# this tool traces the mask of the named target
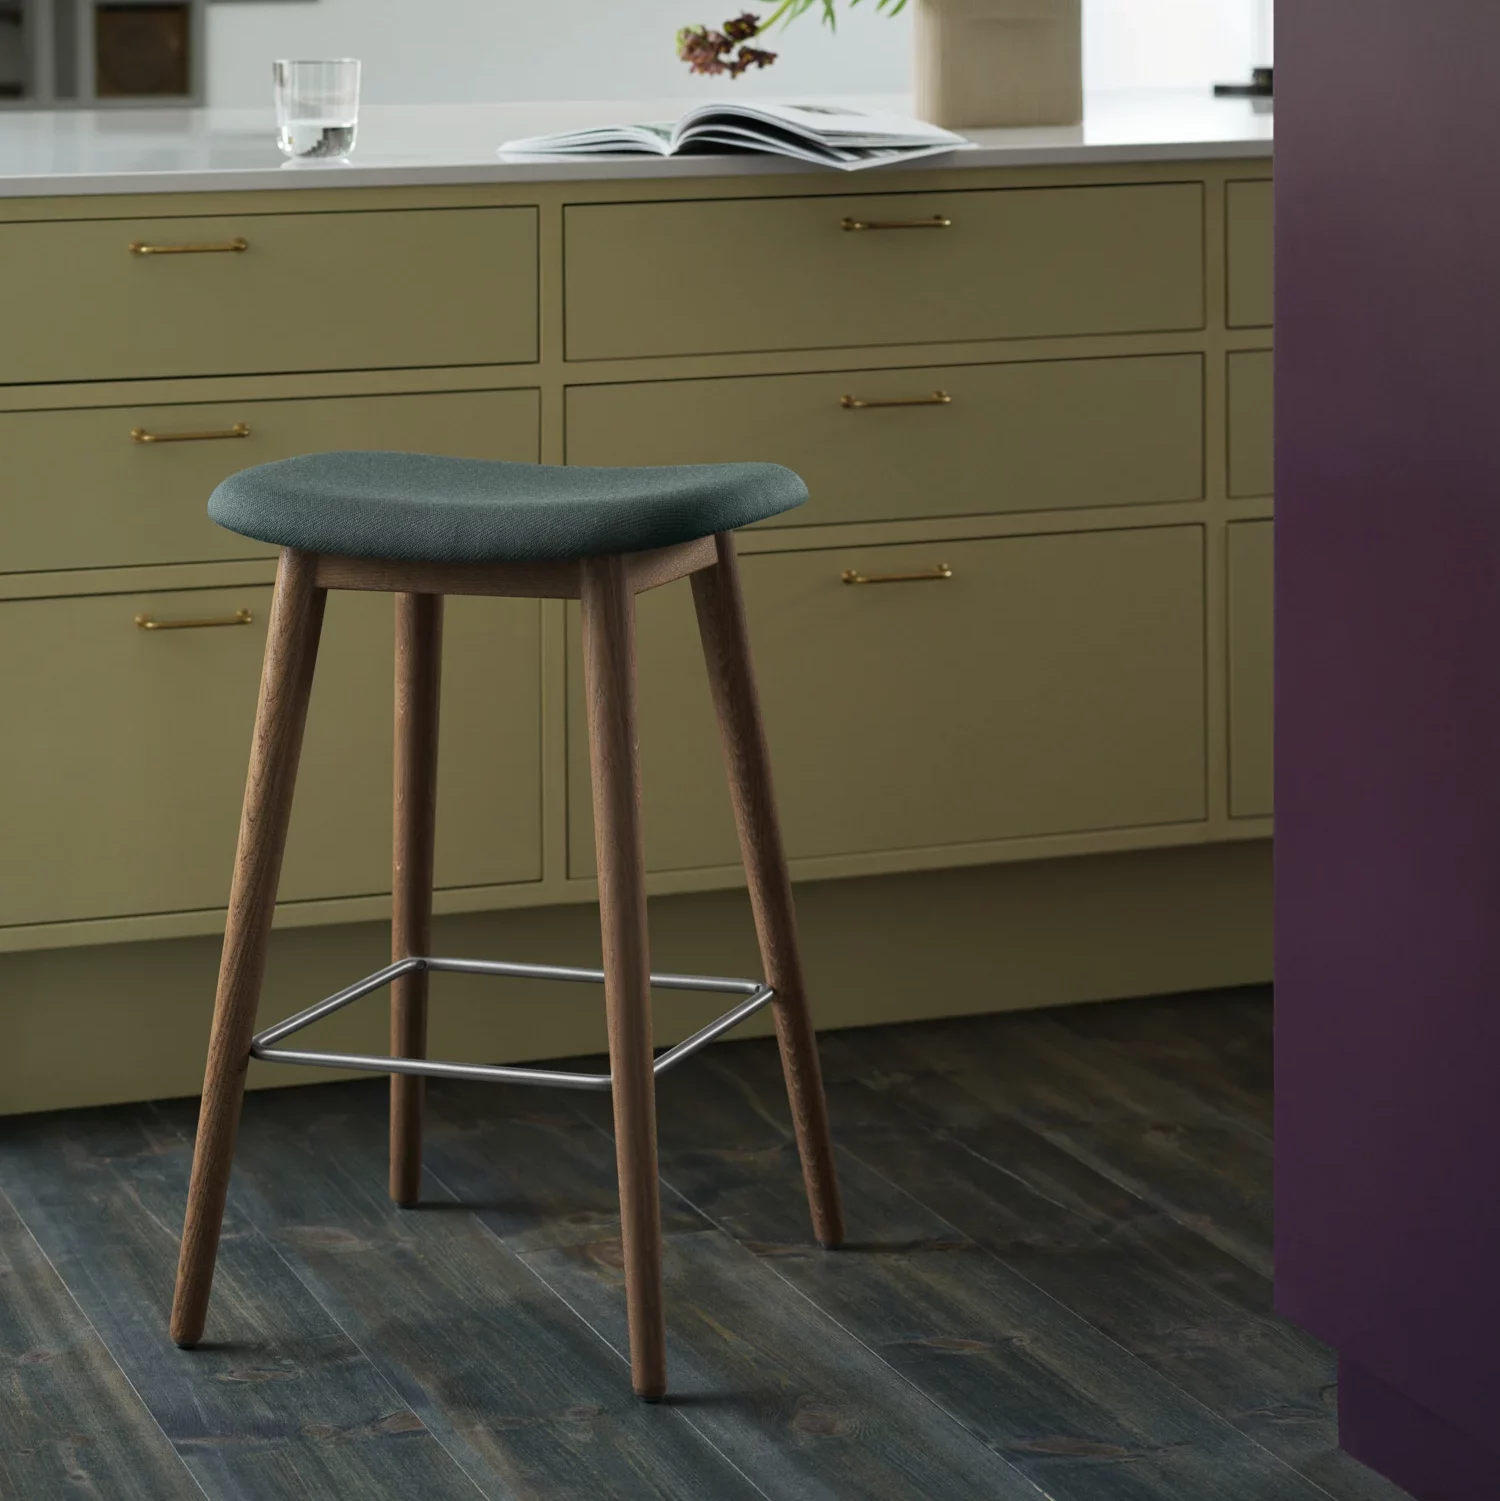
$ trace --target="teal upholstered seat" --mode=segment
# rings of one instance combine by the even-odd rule
[[[549,466],[389,452],[326,452],[267,463],[231,475],[211,494],[209,515],[224,527],[263,542],[322,553],[397,560],[468,563],[577,558],[656,548],[738,528],[794,508],[807,498],[800,477],[779,465],[755,463],[629,468]]]

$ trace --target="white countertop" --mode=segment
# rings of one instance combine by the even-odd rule
[[[685,100],[488,105],[372,106],[361,111],[357,148],[347,163],[285,164],[275,145],[271,110],[206,110],[0,111],[0,197],[347,186],[371,187],[765,174],[824,170],[773,156],[729,155],[666,159],[651,157],[501,159],[496,148],[505,140],[624,120],[674,119],[689,106]],[[912,168],[980,167],[1268,157],[1272,152],[1273,116],[1263,101],[1216,99],[1206,92],[1131,92],[1091,95],[1082,126],[969,131],[979,148],[912,163]],[[841,103],[909,113],[909,99],[843,99]],[[879,179],[879,168],[848,175],[851,191]]]

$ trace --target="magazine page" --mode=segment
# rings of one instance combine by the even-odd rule
[[[896,115],[877,114],[834,104],[810,103],[737,102],[705,104],[686,112],[672,132],[674,146],[707,128],[728,125],[741,128],[759,126],[775,132],[777,139],[791,136],[822,145],[838,147],[918,147],[958,149],[972,145],[963,137],[927,122]]]
[[[892,163],[902,163],[928,156],[946,153],[956,148],[945,143],[917,148],[904,148],[829,146],[790,134],[774,135],[765,127],[726,124],[699,125],[680,143],[673,155],[690,155],[700,151],[714,152],[728,150],[780,155],[839,170],[850,171]]]
[[[885,165],[898,165],[928,157],[946,154],[956,149],[971,149],[975,143],[964,142],[959,148],[946,143],[922,147],[906,148],[871,147],[867,148],[855,148],[852,152],[852,160],[828,163],[844,170],[858,170]]]
[[[584,129],[504,142],[499,149],[501,154],[538,155],[618,154],[644,152],[669,156],[675,149],[673,138],[674,127],[668,123],[645,123]]]
[[[690,151],[721,150],[769,153],[847,170],[909,160],[973,146],[961,136],[922,121],[822,103],[717,103],[701,105],[687,112],[676,124],[646,123],[591,128],[505,142],[499,149],[501,155],[604,155],[642,153],[669,155]]]

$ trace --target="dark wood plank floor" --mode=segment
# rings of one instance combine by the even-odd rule
[[[461,1084],[433,1085],[423,1205],[403,1212],[385,1198],[383,1081],[262,1092],[248,1101],[206,1345],[191,1354],[174,1350],[164,1332],[195,1119],[191,1101],[0,1120],[0,1498],[317,1498],[369,1501],[490,1497],[980,1501],[1399,1501],[1402,1494],[1337,1451],[1331,1354],[1271,1313],[1270,997],[1238,992],[833,1034],[823,1047],[851,1244],[833,1254],[812,1245],[774,1047],[759,1041],[721,1045],[660,1081],[672,1400],[652,1408],[630,1397],[607,1099]]]

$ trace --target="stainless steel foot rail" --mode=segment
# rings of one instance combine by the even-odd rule
[[[605,1091],[612,1088],[612,1075],[362,1054],[282,1049],[274,1044],[415,970],[599,984],[606,980],[603,970],[455,958],[410,957],[395,962],[252,1037],[251,1056],[269,1062],[364,1071]],[[774,990],[758,981],[672,974],[651,975],[653,988],[738,995],[746,998],[695,1033],[657,1055],[652,1067],[658,1076],[724,1035],[774,999]]]

